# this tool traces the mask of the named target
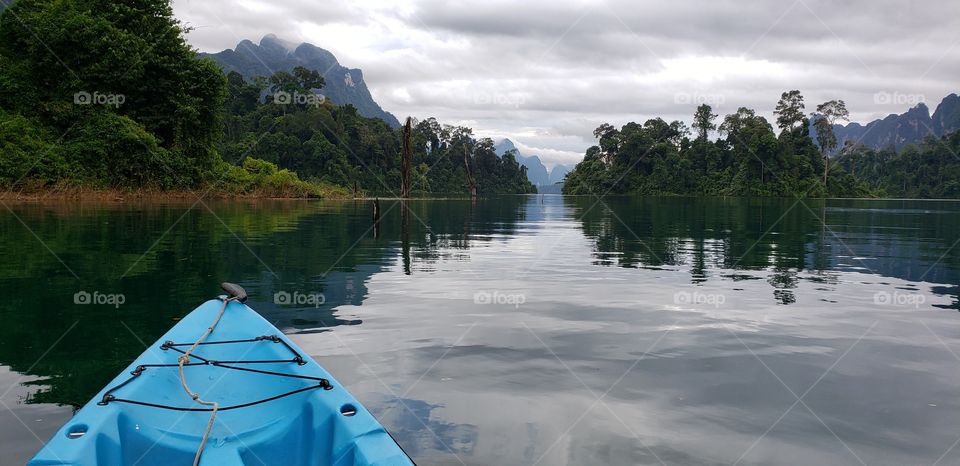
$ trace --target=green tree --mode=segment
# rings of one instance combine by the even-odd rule
[[[183,38],[184,29],[174,17],[168,0],[145,0],[126,2],[63,0],[39,0],[13,3],[0,17],[0,106],[9,112],[7,116],[22,115],[44,129],[42,133],[61,142],[63,167],[53,171],[58,177],[44,179],[44,184],[56,183],[63,177],[96,181],[97,186],[142,186],[144,182],[161,186],[194,186],[205,181],[220,161],[212,146],[221,134],[220,117],[226,86],[223,74],[213,62],[199,59]]]
[[[829,169],[829,162],[830,154],[836,149],[838,142],[835,134],[833,130],[833,125],[838,121],[849,121],[849,113],[843,100],[832,100],[823,103],[817,106],[817,113],[814,114],[814,126],[824,162],[823,181],[824,186],[826,186]]]
[[[696,110],[693,119],[692,127],[697,131],[698,139],[702,140],[706,140],[709,132],[717,128],[716,124],[712,122],[719,115],[712,113],[712,107],[707,104],[701,104]]]
[[[777,125],[784,131],[789,131],[793,129],[804,121],[805,117],[803,97],[799,90],[792,90],[787,92],[783,92],[778,102],[774,111]]]

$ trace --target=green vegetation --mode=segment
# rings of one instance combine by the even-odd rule
[[[217,109],[223,101],[223,78],[213,63],[198,60],[182,37],[182,30],[166,1],[111,2],[39,0],[12,4],[0,18],[0,145],[9,150],[0,161],[0,183],[9,188],[25,180],[44,185],[70,180],[91,188],[152,187],[163,189],[197,186],[210,179],[219,159],[211,144],[220,134]]]
[[[957,156],[960,152],[960,131],[956,131],[942,138],[928,137],[920,145],[908,144],[898,152],[891,148],[878,151],[861,145],[849,145],[842,149],[835,163],[848,173],[865,182],[870,189],[886,197],[909,198],[960,198],[960,160]]]
[[[588,149],[585,158],[565,179],[564,194],[587,194],[627,193],[668,195],[710,195],[789,197],[859,197],[882,196],[927,197],[960,197],[960,159],[951,155],[960,151],[960,137],[957,133],[939,140],[931,137],[918,147],[909,145],[898,154],[892,149],[877,152],[860,146],[844,147],[839,156],[827,157],[836,150],[837,142],[833,124],[849,116],[843,100],[824,102],[808,117],[804,112],[803,97],[797,89],[783,93],[774,111],[779,135],[765,118],[756,115],[754,110],[742,107],[735,113],[727,115],[718,126],[711,107],[705,104],[698,107],[693,117],[694,139],[681,121],[667,122],[659,118],[648,120],[642,125],[631,122],[618,129],[605,123],[593,132],[599,144]],[[708,139],[709,132],[718,129],[722,137],[713,141]],[[810,135],[812,126],[817,142]]]
[[[225,77],[213,61],[201,58],[184,40],[185,29],[173,16],[169,0],[140,0],[120,3],[101,0],[39,0],[12,4],[0,17],[0,189],[41,191],[66,187],[95,190],[201,190],[240,195],[292,197],[349,196],[348,187],[370,194],[392,194],[399,189],[400,134],[378,119],[362,118],[353,107],[335,107],[313,93],[325,84],[318,71],[299,68],[247,84],[237,73]],[[465,193],[470,169],[482,193],[532,192],[523,170],[510,158],[490,160],[492,141],[474,139],[469,128],[440,127],[432,118],[426,126],[418,125],[419,141],[440,139],[439,146],[415,145],[414,192]]]
[[[352,105],[336,106],[314,92],[324,84],[317,72],[298,67],[291,72],[279,71],[269,78],[247,82],[237,71],[227,74],[228,94],[224,108],[225,136],[219,150],[227,160],[238,160],[246,155],[267,161],[295,172],[304,178],[355,188],[370,194],[398,195],[401,182],[401,131],[392,129],[381,119],[362,117]],[[492,140],[474,138],[471,128],[442,125],[432,117],[415,124],[411,135],[413,154],[411,179],[413,193],[445,193],[462,195],[469,192],[469,172],[476,179],[479,194],[536,192],[534,186],[527,181],[525,169],[510,155],[497,158]],[[259,96],[268,93],[265,101]]]

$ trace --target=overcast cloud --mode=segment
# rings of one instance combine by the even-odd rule
[[[904,111],[922,99],[933,109],[946,94],[960,91],[960,4],[957,0],[836,2],[823,0],[771,1],[526,1],[472,0],[349,1],[285,0],[174,0],[175,15],[194,29],[187,39],[201,51],[214,52],[233,47],[242,39],[258,40],[270,32],[292,42],[309,42],[333,52],[344,66],[361,68],[375,101],[399,118],[435,116],[444,123],[470,125],[479,136],[511,137],[524,153],[540,154],[546,165],[576,162],[593,142],[591,131],[604,121],[618,125],[655,117],[688,121],[698,103],[710,103],[721,116],[745,105],[768,117],[783,90],[801,89],[809,111],[822,100],[845,99],[853,120],[862,122]]]

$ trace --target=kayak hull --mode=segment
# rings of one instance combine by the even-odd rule
[[[188,386],[204,400],[218,402],[220,408],[200,459],[201,465],[220,465],[399,466],[413,463],[373,416],[328,373],[260,315],[242,303],[230,301],[223,316],[205,342],[194,350],[184,373]],[[143,465],[192,464],[211,415],[207,407],[194,402],[182,388],[176,361],[215,319],[224,302],[213,299],[196,308],[149,348],[69,420],[28,464],[32,465]]]

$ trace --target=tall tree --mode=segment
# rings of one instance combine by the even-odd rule
[[[719,127],[719,131],[728,135],[735,135],[746,125],[748,121],[752,120],[756,115],[754,110],[744,107],[739,107],[736,113],[727,115]]]
[[[708,132],[717,128],[716,124],[712,121],[719,115],[712,113],[712,107],[707,104],[701,104],[696,110],[693,118],[692,127],[698,132],[698,139],[702,140],[706,140],[708,136]]]
[[[774,115],[776,115],[776,123],[782,130],[787,131],[791,130],[804,120],[805,115],[803,97],[799,90],[792,90],[787,92],[783,92],[779,101],[774,111]]]
[[[833,131],[833,125],[838,121],[849,121],[849,113],[843,100],[832,100],[823,103],[817,106],[817,112],[813,115],[815,128],[817,139],[824,161],[823,183],[826,188],[829,169],[829,158],[831,153],[836,149],[838,142],[835,134]]]

